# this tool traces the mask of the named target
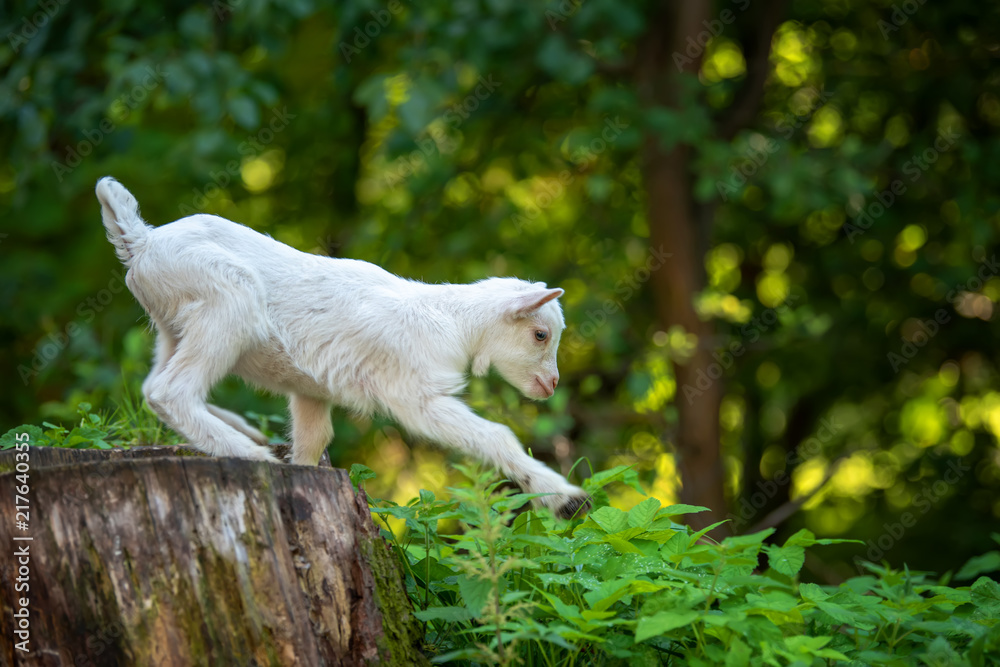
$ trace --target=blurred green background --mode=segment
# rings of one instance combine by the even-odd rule
[[[144,217],[155,226],[198,211],[223,215],[309,252],[369,260],[403,276],[439,283],[511,275],[561,286],[568,327],[560,351],[561,386],[548,403],[527,402],[496,378],[472,381],[467,399],[482,415],[511,425],[534,454],[566,472],[581,455],[596,469],[633,463],[650,493],[663,500],[709,505],[738,532],[778,524],[777,540],[804,526],[823,536],[854,536],[868,543],[828,550],[805,565],[811,576],[832,581],[856,572],[858,557],[944,571],[991,547],[989,533],[1000,525],[1000,389],[997,347],[1000,270],[995,253],[1000,227],[1000,11],[995,3],[833,0],[674,2],[460,0],[346,2],[235,0],[189,3],[14,1],[0,7],[0,306],[0,426],[74,420],[81,400],[108,411],[140,384],[150,362],[152,337],[141,309],[121,286],[121,268],[104,236],[92,187],[100,176],[114,175],[138,197]],[[381,474],[371,489],[399,501],[450,484],[445,453],[407,438],[382,419],[360,420],[335,412],[334,464],[366,463]],[[216,390],[215,402],[240,412],[282,417],[285,403],[228,380]],[[628,506],[639,497],[629,489],[611,489],[616,502]]]

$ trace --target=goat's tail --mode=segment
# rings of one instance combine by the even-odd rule
[[[109,240],[114,246],[119,259],[126,267],[130,267],[135,257],[144,250],[148,242],[148,235],[152,228],[146,224],[140,215],[138,202],[128,190],[112,177],[104,177],[97,182],[96,195],[101,205],[102,220]]]

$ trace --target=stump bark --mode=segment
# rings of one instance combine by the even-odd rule
[[[270,464],[239,459],[191,456],[186,448],[152,447],[104,451],[31,447],[28,473],[29,529],[18,530],[13,510],[18,481],[13,449],[0,454],[0,497],[5,507],[0,528],[2,550],[0,665],[359,665],[426,665],[418,647],[422,636],[404,588],[399,564],[373,524],[363,492],[355,492],[345,470]],[[21,597],[28,599],[29,653],[16,650],[15,614]],[[28,591],[14,590],[24,573],[14,553],[28,546]]]

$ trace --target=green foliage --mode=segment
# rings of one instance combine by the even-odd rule
[[[88,403],[81,403],[78,407],[78,413],[81,419],[78,425],[70,429],[44,421],[41,428],[34,425],[25,425],[12,429],[0,437],[0,449],[9,449],[15,447],[17,434],[28,433],[30,437],[30,444],[34,446],[47,446],[51,447],[111,449],[112,445],[107,442],[112,429],[108,419],[100,414],[90,412],[92,406]]]
[[[799,581],[808,548],[857,541],[816,538],[809,530],[799,530],[780,545],[767,543],[775,529],[715,541],[674,520],[706,508],[678,504],[665,506],[650,496],[625,511],[607,504],[604,486],[613,482],[635,483],[635,471],[627,465],[594,474],[584,484],[596,507],[586,518],[566,523],[547,512],[525,509],[535,495],[516,493],[476,467],[459,467],[470,483],[450,489],[447,500],[425,490],[405,505],[370,498],[371,512],[387,526],[381,533],[393,546],[405,572],[407,591],[427,634],[424,649],[440,665],[679,665],[735,667],[765,665],[912,665],[985,667],[1000,664],[1000,584],[985,575],[1000,575],[1000,550],[969,559],[956,575],[957,580],[974,580],[970,586],[950,587],[947,578],[866,563],[869,573],[830,587]],[[50,424],[17,426],[0,438],[0,449],[13,447],[15,433],[29,432],[32,445],[98,448],[135,445],[136,426],[94,413],[86,402],[77,407],[81,422],[71,430]],[[356,488],[376,477],[369,467],[354,463],[349,475]],[[393,532],[388,519],[403,520],[403,531]]]
[[[407,589],[427,632],[426,647],[434,662],[458,665],[727,665],[1000,665],[1000,584],[981,576],[971,586],[950,587],[928,574],[871,566],[871,575],[854,577],[835,587],[799,582],[807,548],[854,541],[818,539],[803,529],[779,545],[765,543],[773,529],[715,542],[673,520],[704,508],[677,505],[665,507],[651,497],[626,510],[600,505],[586,519],[567,524],[544,511],[522,511],[532,496],[501,488],[489,473],[466,467],[471,484],[451,489],[451,499],[440,499],[425,491],[405,505],[371,499],[372,513],[405,521],[405,538],[385,530],[405,568]],[[982,573],[999,571],[990,555],[972,560],[962,571]],[[605,472],[603,480],[621,478],[623,470]],[[600,487],[591,482],[587,490],[596,496]],[[440,531],[442,526],[454,527],[450,535]]]
[[[11,449],[16,445],[16,434],[29,433],[31,446],[60,447],[82,449],[110,449],[115,446],[127,448],[137,445],[156,445],[177,444],[180,440],[176,435],[166,430],[162,424],[142,402],[135,402],[134,395],[126,391],[126,400],[118,404],[112,413],[92,412],[92,404],[84,402],[77,405],[77,413],[80,419],[76,425],[69,429],[61,425],[43,421],[41,426],[27,424],[10,429],[0,439],[0,449]]]

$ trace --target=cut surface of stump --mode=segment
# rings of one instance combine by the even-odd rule
[[[29,584],[30,653],[18,652],[8,631],[0,633],[0,664],[53,665],[301,665],[428,664],[418,648],[422,635],[403,586],[399,564],[372,522],[364,492],[355,492],[345,470],[274,464],[237,459],[178,456],[176,448],[134,448],[130,450],[72,450],[31,447],[29,477],[31,517],[28,531],[16,531],[13,520],[0,523],[0,542],[30,545]],[[0,585],[4,623],[13,628],[15,585],[17,566],[6,549]],[[15,497],[14,451],[0,452],[0,495]],[[14,535],[33,539],[14,543]]]

